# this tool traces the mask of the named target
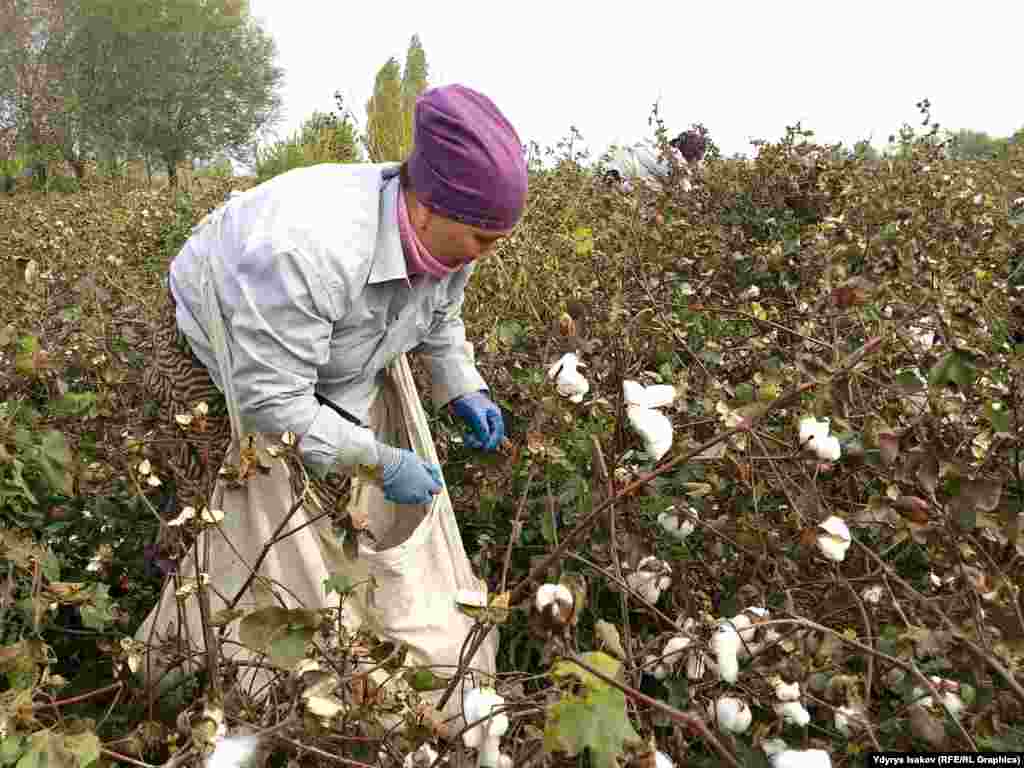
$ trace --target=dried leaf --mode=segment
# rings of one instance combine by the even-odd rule
[[[885,466],[889,466],[895,461],[899,454],[899,439],[895,434],[889,433],[883,433],[878,435],[878,440],[880,455],[882,462]]]
[[[903,515],[914,522],[920,524],[926,524],[929,520],[929,507],[928,502],[921,498],[916,496],[899,496],[893,502],[894,507]]]

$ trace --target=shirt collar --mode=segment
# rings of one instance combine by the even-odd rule
[[[405,255],[402,247],[398,225],[398,196],[401,185],[397,174],[388,178],[389,173],[385,172],[380,200],[380,216],[373,264],[368,280],[369,284],[399,279],[409,280]]]

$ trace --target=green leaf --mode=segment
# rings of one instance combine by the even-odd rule
[[[900,389],[906,393],[913,393],[923,389],[924,385],[922,381],[914,371],[904,370],[896,376],[895,382]]]
[[[343,595],[347,595],[354,588],[354,583],[350,577],[343,573],[332,573],[328,579],[324,580],[325,595],[329,595],[333,592]]]
[[[990,402],[985,405],[985,413],[991,424],[994,432],[1010,433],[1010,417],[1009,413],[1001,403]]]
[[[434,674],[430,669],[421,667],[407,671],[404,675],[404,679],[414,691],[421,692],[445,689],[450,682],[450,678]]]
[[[593,252],[594,245],[592,229],[588,227],[578,227],[573,234],[573,238],[575,245],[575,252],[577,256],[586,256]]]
[[[36,372],[36,360],[35,355],[39,348],[38,338],[32,335],[28,335],[20,338],[17,343],[17,352],[15,358],[15,368],[18,373],[27,376],[33,376]]]
[[[83,625],[90,629],[101,631],[113,622],[113,616],[111,612],[111,601],[109,597],[109,587],[102,583],[97,583],[92,586],[92,593],[91,598],[88,602],[81,605],[80,610]]]
[[[735,390],[735,394],[737,399],[743,402],[752,402],[754,399],[754,387],[749,383],[744,382],[738,385]]]
[[[547,752],[559,751],[571,756],[579,755],[586,749],[590,750],[591,765],[595,768],[618,768],[617,759],[623,755],[625,746],[639,746],[642,741],[628,719],[624,694],[618,689],[607,687],[602,689],[592,690],[582,697],[569,694],[548,709],[544,732],[544,747]]]
[[[266,649],[268,656],[273,664],[286,668],[292,668],[305,657],[307,645],[315,633],[315,629],[306,627],[292,628],[280,632],[271,639]]]
[[[51,489],[70,496],[73,491],[73,478],[70,469],[73,459],[72,454],[64,434],[57,430],[49,430],[42,435],[39,446],[38,459],[40,468]]]
[[[70,753],[76,757],[80,768],[86,768],[100,758],[100,742],[95,733],[87,732],[76,735],[64,737],[64,745]]]
[[[314,611],[302,609],[287,609],[277,606],[271,606],[253,612],[244,617],[239,624],[239,639],[245,645],[254,650],[267,653],[272,663],[284,667],[290,667],[305,657],[305,647],[312,638],[320,622],[320,615]]]
[[[62,417],[94,418],[98,416],[97,399],[95,392],[68,392],[50,406],[50,415]]]
[[[552,676],[557,679],[563,679],[567,677],[575,677],[588,689],[597,689],[610,688],[609,684],[571,660],[560,660],[553,665],[551,672]],[[621,662],[608,654],[598,651],[596,652],[588,652],[581,655],[583,662],[610,678],[616,679],[621,669]]]
[[[25,748],[26,740],[19,734],[12,734],[0,741],[0,766],[6,766],[14,764],[22,754]]]
[[[76,768],[76,758],[64,747],[64,738],[48,729],[32,733],[30,740],[30,744],[28,749],[17,762],[17,768]]]
[[[511,320],[499,322],[497,329],[498,339],[504,345],[511,348],[516,346],[521,342],[525,335],[525,330],[522,324],[517,321]]]
[[[928,377],[929,385],[933,387],[943,387],[950,383],[954,383],[961,389],[966,389],[973,383],[977,375],[977,371],[973,356],[968,353],[958,350],[954,350],[942,358],[931,370]]]

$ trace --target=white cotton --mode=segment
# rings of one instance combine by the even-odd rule
[[[657,522],[663,530],[671,536],[681,541],[685,540],[692,534],[696,527],[695,523],[686,516],[674,513],[674,507],[669,507],[668,509],[660,513],[657,518]],[[690,508],[690,514],[697,516],[696,509]]]
[[[790,750],[781,739],[772,739],[763,743],[762,748],[768,757],[773,768],[831,768],[831,761],[828,753],[823,750],[814,749],[808,750]]]
[[[423,744],[414,752],[406,756],[403,762],[403,768],[427,768],[432,765],[437,758],[437,752],[431,748],[428,744]]]
[[[674,762],[666,755],[660,751],[655,751],[655,768],[675,768]]]
[[[662,653],[664,663],[674,666],[681,661],[683,652],[691,645],[692,639],[685,636],[674,636],[667,641]]]
[[[867,587],[861,592],[861,596],[864,601],[869,604],[876,605],[880,603],[884,594],[884,589],[882,585],[873,585],[868,587]]]
[[[556,388],[560,396],[567,397],[572,403],[580,403],[585,395],[589,392],[590,386],[586,378],[577,371],[577,367],[585,367],[574,353],[567,353],[549,368],[548,379],[555,379]]]
[[[774,706],[775,711],[783,717],[786,722],[802,727],[807,725],[810,721],[810,714],[802,704],[798,701],[785,701],[781,702],[777,702]]]
[[[644,443],[646,453],[655,461],[659,460],[670,450],[673,440],[673,434],[671,421],[658,408],[670,405],[677,395],[675,388],[669,385],[655,385],[646,387],[633,380],[624,380],[623,385],[623,392],[628,418],[632,427],[641,437]]]
[[[626,410],[628,419],[633,429],[639,434],[643,441],[645,453],[653,460],[658,461],[670,450],[673,440],[672,422],[661,411],[635,406],[628,406]]]
[[[817,451],[818,457],[825,461],[837,461],[841,456],[841,446],[837,437],[832,436],[828,436],[816,442]]]
[[[543,584],[537,591],[535,601],[535,606],[538,611],[542,611],[550,605],[554,604],[571,608],[574,602],[573,596],[569,589],[564,585],[560,584]]]
[[[924,689],[916,687],[912,690],[911,698],[918,704],[925,707],[941,707],[944,703],[953,716],[959,720],[966,705],[959,695],[952,691],[943,690],[943,679],[932,676],[931,681],[940,692],[942,701],[936,705],[932,696]]]
[[[246,736],[223,738],[216,745],[215,749],[206,762],[206,768],[238,768],[246,763],[252,757],[260,740],[257,736]]]
[[[509,727],[508,717],[503,712],[467,730],[462,733],[464,746],[478,750],[478,767],[483,768],[498,768],[500,753],[500,740]],[[463,699],[463,715],[468,725],[490,715],[493,710],[504,705],[504,699],[491,688],[473,688],[466,693]]]
[[[820,551],[828,558],[837,562],[841,562],[845,559],[845,555],[851,544],[851,536],[847,524],[839,517],[831,516],[817,526],[825,532],[818,535],[817,544]]]
[[[742,639],[743,643],[752,642],[756,633],[756,629],[750,617],[745,612],[732,617],[730,620]]]
[[[727,623],[723,622],[719,626],[715,634],[711,638],[710,643],[711,649],[715,652],[720,679],[726,682],[733,683],[738,679],[739,663],[738,656],[742,643],[739,633]]]
[[[642,596],[644,600],[652,604],[656,603],[660,597],[662,591],[671,585],[670,568],[667,563],[659,560],[653,556],[648,556],[640,560],[636,570],[626,576],[627,585]]]
[[[714,703],[708,705],[708,714],[715,719],[719,730],[735,733],[744,733],[750,726],[752,722],[752,712],[748,705],[742,700],[734,697],[723,696],[718,698]]]
[[[863,711],[859,708],[847,706],[843,706],[836,709],[834,713],[834,726],[837,731],[845,737],[849,737],[852,731],[859,729],[864,717]]]
[[[814,417],[809,417],[802,418],[799,424],[799,437],[801,445],[807,445],[815,439],[827,436],[829,431],[829,422],[827,419],[819,423]]]
[[[799,682],[787,683],[778,678],[775,683],[775,693],[778,700],[783,702],[794,701],[798,701],[800,697],[800,687]]]
[[[841,447],[838,439],[833,436],[829,436],[830,423],[827,418],[819,422],[812,417],[804,417],[799,424],[799,437],[801,446],[808,450],[815,452],[819,458],[825,461],[837,461],[841,455]]]

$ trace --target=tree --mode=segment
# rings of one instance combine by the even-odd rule
[[[403,118],[401,106],[401,87],[398,61],[392,56],[377,73],[373,94],[367,104],[367,126],[366,145],[372,162],[395,161],[404,159],[405,155]]]
[[[407,53],[405,66],[402,77],[402,87],[401,91],[403,130],[403,149],[406,155],[410,152],[413,146],[413,135],[415,104],[417,97],[428,88],[428,70],[425,53],[418,36],[414,34],[411,39]]]
[[[64,141],[60,117],[63,102],[61,84],[63,80],[61,52],[66,40],[68,11],[66,3],[61,0],[0,0],[0,161],[9,164],[21,153],[45,179],[46,161],[56,154]]]
[[[367,125],[364,140],[372,162],[397,161],[404,160],[412,150],[414,110],[416,98],[428,87],[428,70],[425,53],[417,35],[413,35],[408,48],[404,73],[400,71],[398,60],[392,56],[381,68],[376,76],[373,94],[367,104]]]
[[[87,59],[90,85],[90,122],[107,134],[117,135],[148,156],[159,158],[165,165],[172,185],[177,184],[176,164],[194,157],[208,157],[222,151],[242,163],[249,160],[254,136],[271,125],[278,117],[280,106],[278,90],[284,72],[274,64],[275,43],[249,15],[247,6],[235,0],[157,0],[140,4],[137,0],[81,0],[86,10],[79,53]]]
[[[949,148],[950,158],[963,160],[976,159],[984,159],[1004,156],[1009,140],[1005,138],[992,137],[985,132],[962,129],[952,136],[952,141]]]

